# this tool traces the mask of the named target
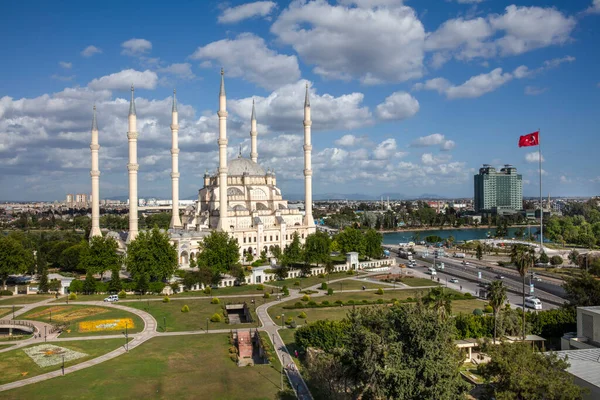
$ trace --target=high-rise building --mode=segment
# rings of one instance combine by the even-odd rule
[[[508,164],[498,171],[493,167],[485,163],[479,170],[479,174],[474,176],[474,207],[476,212],[480,212],[484,211],[502,214],[513,213],[522,209],[522,175],[518,174],[516,168]]]

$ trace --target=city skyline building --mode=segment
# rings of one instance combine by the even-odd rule
[[[498,214],[511,214],[516,212],[522,210],[523,198],[522,175],[517,174],[517,170],[514,166],[507,164],[498,171],[492,166],[488,164],[484,164],[479,170],[478,174],[474,176],[474,208],[476,212],[490,212]]]

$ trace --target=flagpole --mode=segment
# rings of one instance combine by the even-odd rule
[[[543,213],[544,209],[543,209],[542,186],[542,157],[541,146],[540,131],[538,128],[538,147],[539,169],[539,178],[540,200],[540,257],[543,251]]]

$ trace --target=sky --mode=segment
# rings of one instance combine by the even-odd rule
[[[218,165],[218,97],[221,66],[225,71],[228,116],[228,157],[249,156],[251,103],[255,100],[258,125],[258,161],[263,167],[274,169],[284,197],[303,194],[303,108],[305,84],[310,86],[313,151],[313,191],[315,195],[361,193],[376,196],[387,192],[416,197],[426,193],[447,197],[473,197],[473,176],[483,164],[513,164],[523,176],[524,196],[539,196],[539,162],[537,147],[517,148],[518,137],[540,129],[544,196],[590,196],[600,194],[600,168],[596,160],[600,136],[600,0],[563,1],[439,0],[190,1],[171,3],[143,1],[57,2],[15,1],[0,14],[0,122],[0,200],[64,200],[66,193],[90,193],[90,151],[92,108],[96,104],[100,146],[100,198],[127,196],[127,120],[131,84],[135,85],[138,124],[139,196],[170,198],[172,89],[176,89],[179,108],[180,198],[195,198],[205,171],[214,172]]]

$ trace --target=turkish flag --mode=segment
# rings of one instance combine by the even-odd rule
[[[539,144],[539,131],[537,131],[527,135],[521,136],[520,136],[518,145],[520,146],[518,147],[538,146]]]

